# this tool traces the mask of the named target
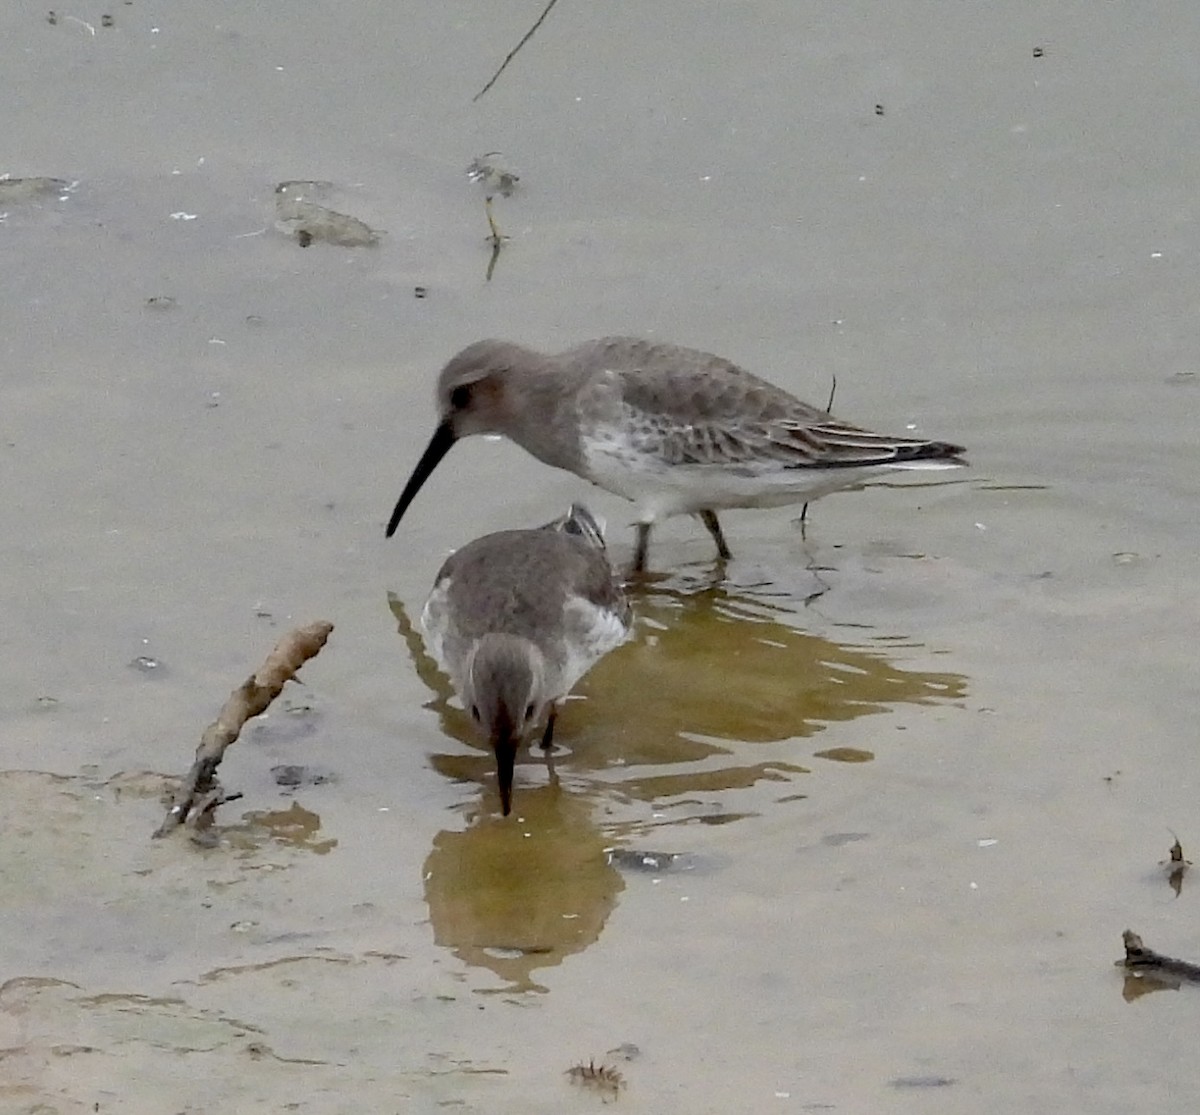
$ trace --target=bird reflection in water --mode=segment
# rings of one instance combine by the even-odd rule
[[[651,579],[634,600],[638,638],[620,654],[600,662],[577,688],[585,703],[569,702],[560,718],[558,767],[522,752],[518,807],[505,823],[494,789],[467,805],[467,828],[438,833],[426,865],[426,895],[436,940],[469,964],[489,969],[507,983],[503,990],[539,990],[532,972],[558,963],[596,940],[625,883],[607,849],[665,823],[727,823],[802,799],[805,794],[778,791],[809,772],[794,756],[814,754],[796,742],[823,732],[831,725],[893,710],[899,705],[962,701],[968,684],[962,675],[901,668],[878,645],[839,643],[798,629],[810,591],[780,591],[777,586],[698,585],[678,576]],[[389,604],[421,677],[434,695],[426,705],[438,713],[444,733],[465,746],[432,754],[434,768],[455,782],[492,785],[493,763],[424,647],[399,598],[389,595]],[[893,656],[913,644],[888,640]],[[648,820],[644,804],[651,803],[660,819]]]

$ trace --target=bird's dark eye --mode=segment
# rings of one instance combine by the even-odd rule
[[[472,718],[478,723],[481,719],[481,715],[478,706],[473,704],[470,710]]]
[[[525,718],[528,720],[534,717],[536,711],[534,703],[530,703],[525,710]]]
[[[450,403],[452,408],[456,410],[463,410],[468,408],[471,400],[471,388],[467,385],[460,385],[451,390],[450,397]]]

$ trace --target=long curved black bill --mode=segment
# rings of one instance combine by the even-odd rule
[[[501,800],[503,816],[508,816],[511,811],[512,790],[514,775],[514,767],[517,742],[509,740],[500,740],[495,743],[495,752],[497,761],[498,783]]]
[[[436,429],[428,445],[408,481],[393,511],[386,530],[386,537],[390,538],[395,532],[404,513],[423,485],[456,441],[456,437],[449,423],[443,422]]]

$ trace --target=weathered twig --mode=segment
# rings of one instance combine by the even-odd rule
[[[547,17],[558,0],[550,0],[539,17],[518,43],[508,54],[500,66],[487,83],[471,100],[476,103],[481,97],[487,93],[519,51],[533,36]]]
[[[1126,954],[1124,959],[1115,963],[1133,972],[1172,977],[1200,982],[1200,965],[1162,955],[1144,946],[1140,936],[1127,929],[1122,935]]]
[[[193,763],[155,837],[162,837],[182,823],[194,828],[201,820],[209,819],[217,806],[240,795],[224,795],[216,778],[216,770],[227,748],[236,740],[247,721],[263,713],[308,659],[320,652],[334,627],[326,621],[318,621],[291,631],[280,640],[260,668],[229,695],[217,718],[204,732]]]

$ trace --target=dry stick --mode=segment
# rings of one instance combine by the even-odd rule
[[[328,621],[317,621],[290,632],[279,641],[258,671],[230,694],[216,719],[204,732],[192,766],[184,780],[163,822],[153,835],[157,838],[164,836],[183,823],[193,825],[225,800],[216,779],[216,771],[226,749],[236,740],[247,721],[263,713],[308,659],[320,652],[334,627]]]
[[[519,51],[532,37],[547,17],[558,0],[549,0],[541,14],[526,34],[506,57],[498,69],[487,83],[472,99],[473,103],[478,101],[481,97],[487,93]]]
[[[1122,935],[1126,954],[1124,959],[1116,962],[1118,966],[1122,966],[1131,971],[1155,973],[1200,982],[1200,965],[1159,954],[1144,945],[1140,936],[1127,929]]]

